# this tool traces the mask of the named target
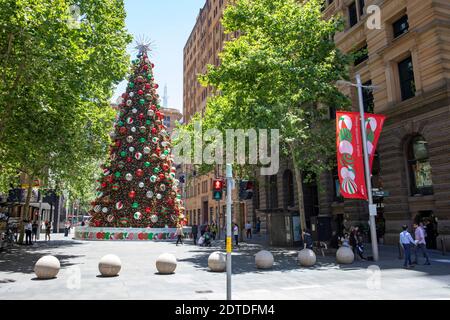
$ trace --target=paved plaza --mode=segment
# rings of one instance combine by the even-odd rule
[[[0,253],[0,299],[138,299],[201,300],[226,298],[226,273],[215,273],[208,271],[207,262],[208,256],[212,251],[223,250],[224,241],[216,241],[212,248],[195,247],[189,239],[185,245],[176,246],[174,242],[89,242],[74,240],[70,237],[66,238],[61,235],[53,235],[50,242],[40,241],[32,246],[17,246],[7,252]],[[431,255],[432,266],[418,265],[413,269],[407,270],[402,268],[402,260],[398,260],[398,249],[393,246],[380,246],[381,260],[376,264],[369,261],[357,261],[350,265],[336,265],[334,256],[319,256],[316,266],[312,268],[303,268],[298,265],[296,259],[298,252],[292,248],[268,248],[256,243],[243,243],[233,254],[233,299],[302,299],[450,299],[450,256],[444,256],[434,250]],[[34,264],[41,257],[48,254],[54,255],[61,261],[61,269],[56,279],[46,280],[37,280],[33,271]],[[105,254],[116,254],[123,261],[119,277],[105,278],[99,276],[98,262]],[[158,275],[155,265],[156,258],[161,254],[166,252],[174,254],[178,260],[177,273],[170,275]],[[274,269],[261,271],[255,268],[254,254],[262,249],[268,249],[275,255]]]

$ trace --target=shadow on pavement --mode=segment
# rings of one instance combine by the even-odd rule
[[[303,267],[299,265],[297,260],[298,248],[293,247],[291,248],[269,247],[259,244],[253,243],[243,243],[237,248],[233,247],[232,263],[233,267],[233,274],[251,273],[284,272],[288,272],[294,270],[301,272],[306,270],[325,271],[332,269],[336,269],[344,271],[349,271],[364,270],[371,266],[378,266],[381,270],[394,269],[398,269],[406,272],[413,271],[424,273],[424,275],[439,276],[450,275],[450,270],[449,265],[450,261],[449,257],[443,256],[436,251],[430,251],[429,254],[433,265],[429,266],[420,264],[409,270],[402,270],[403,260],[398,258],[398,249],[394,246],[380,246],[380,254],[381,260],[377,262],[371,261],[356,260],[350,265],[336,263],[335,253],[323,256],[317,254],[317,263],[312,267]],[[211,253],[217,251],[225,252],[224,240],[214,241],[212,247],[202,247],[187,243],[193,248],[188,251],[192,253],[192,257],[181,259],[178,261],[191,263],[195,268],[209,270],[208,265],[208,258]],[[259,250],[268,250],[274,255],[274,265],[272,269],[256,269],[254,257]],[[419,256],[419,262],[423,263],[425,259]],[[370,255],[370,249],[365,255]]]
[[[50,253],[54,249],[60,249],[77,245],[81,245],[83,243],[77,241],[67,240],[61,241],[56,240],[52,241],[41,241],[29,246],[23,245],[15,245],[7,251],[0,253],[0,272],[11,273],[19,273],[30,274],[34,272],[34,265],[43,256],[50,254],[54,255],[60,262],[61,268],[75,265],[75,263],[70,263],[71,260],[83,256],[81,255],[67,255]],[[0,279],[0,283],[11,282],[7,279]]]

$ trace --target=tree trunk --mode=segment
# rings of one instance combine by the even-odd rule
[[[20,232],[18,243],[23,245],[24,233],[24,220],[28,220],[30,218],[28,217],[29,211],[29,206],[31,198],[33,183],[33,177],[28,175],[27,174],[28,179],[27,180],[28,185],[27,190],[27,195],[25,203],[21,212],[19,224],[19,228]]]
[[[306,221],[304,203],[303,190],[302,173],[298,166],[296,159],[294,147],[295,146],[291,145],[291,155],[292,153],[294,171],[295,175],[295,179],[297,184],[298,197],[299,207],[300,223],[301,229],[302,231],[306,229]]]

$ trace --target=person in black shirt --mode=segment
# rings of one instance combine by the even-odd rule
[[[197,243],[198,230],[198,226],[195,224],[193,225],[192,226],[192,234],[194,242],[194,245],[198,244]]]

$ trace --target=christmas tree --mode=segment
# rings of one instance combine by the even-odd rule
[[[154,66],[149,60],[148,53],[148,45],[138,45],[139,53],[134,61],[126,92],[121,97],[114,129],[111,135],[113,143],[110,149],[110,164],[103,167],[103,177],[98,181],[100,185],[97,191],[97,199],[92,203],[90,227],[152,228],[174,227],[179,223],[185,223],[182,204],[178,188],[179,182],[175,177],[175,171],[171,149],[171,139],[163,123],[164,114],[160,111],[159,98],[156,91],[158,85],[154,82],[153,71]]]

